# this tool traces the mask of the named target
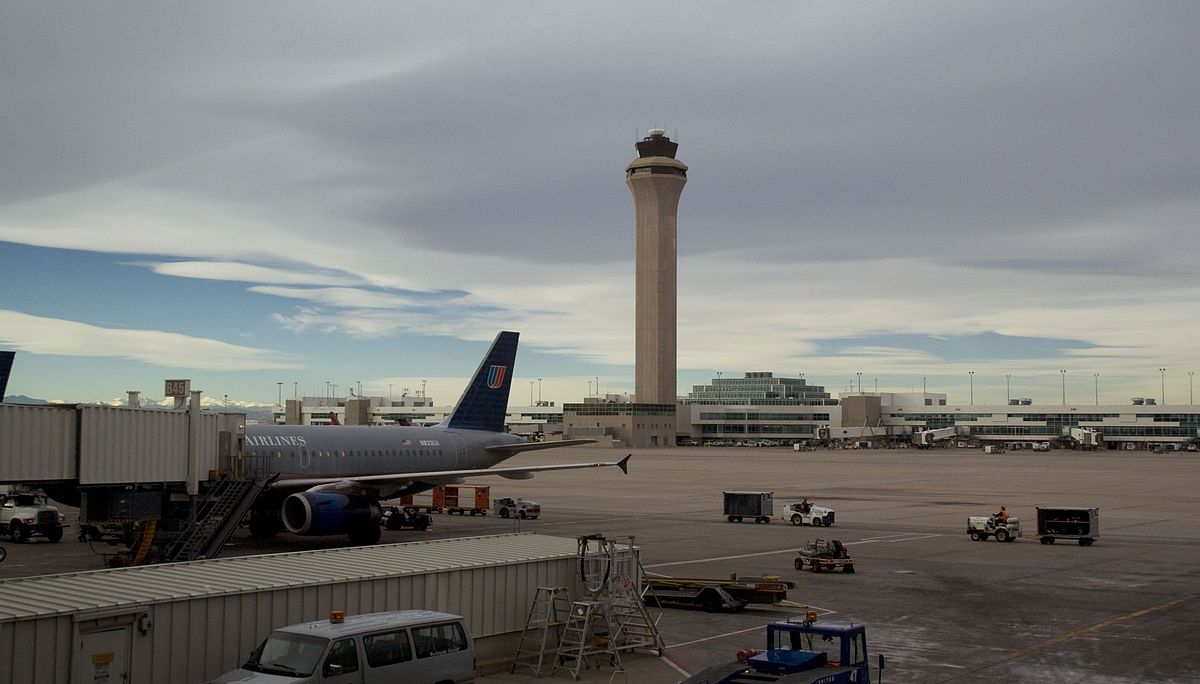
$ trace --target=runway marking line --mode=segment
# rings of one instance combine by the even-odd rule
[[[796,553],[796,547],[790,547],[786,549],[752,553],[717,557],[704,558],[691,560],[649,564],[643,565],[644,569],[669,567],[707,562],[732,560],[780,554]],[[892,543],[910,541],[943,536],[939,534],[927,534],[916,536],[911,536],[918,533],[899,533],[844,543],[843,546],[879,542]],[[893,540],[892,537],[900,537]]]
[[[734,636],[760,630],[766,630],[767,624],[764,624],[744,629],[697,639],[691,641],[665,646],[666,649],[678,648],[693,645],[727,637]],[[820,616],[827,616],[835,613],[835,611],[814,606],[809,605],[806,607],[817,611]]]
[[[1147,615],[1174,607],[1180,604],[1200,598],[1200,593],[1196,593],[1177,598],[1166,602],[1113,617],[1095,624],[1075,629],[1013,652],[1001,658],[995,662],[975,669],[971,673],[976,673],[1056,645],[1072,641],[1099,631],[1105,628]]]

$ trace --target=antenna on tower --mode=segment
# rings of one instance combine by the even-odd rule
[[[676,142],[680,142],[678,132],[678,128],[676,127],[673,131],[673,135]]]

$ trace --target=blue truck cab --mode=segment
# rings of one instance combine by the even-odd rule
[[[812,612],[802,618],[794,618],[770,623],[767,628],[767,649],[762,651],[744,651],[738,654],[738,661],[708,667],[685,680],[684,684],[734,684],[746,682],[775,682],[781,684],[871,684],[865,625],[843,620],[817,620]],[[880,673],[884,667],[884,659],[880,655],[878,662]]]

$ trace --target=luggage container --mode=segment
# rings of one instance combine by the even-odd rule
[[[1099,536],[1099,509],[1095,507],[1047,507],[1037,507],[1037,533],[1042,544],[1052,544],[1058,539],[1076,539],[1081,546],[1090,546]]]
[[[740,522],[745,518],[752,518],[757,523],[769,523],[773,514],[773,492],[725,491],[724,496],[724,512],[729,522]]]

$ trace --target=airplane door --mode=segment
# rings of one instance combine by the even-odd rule
[[[131,642],[131,625],[125,625],[119,628],[81,633],[79,650],[75,653],[73,684],[122,684],[129,681],[129,658]]]
[[[311,465],[312,456],[308,448],[304,446],[298,447],[299,467],[302,469],[308,469]]]
[[[468,458],[466,444],[465,440],[459,435],[453,434],[447,434],[453,454],[454,469],[465,469],[477,466],[468,462]]]

